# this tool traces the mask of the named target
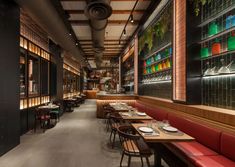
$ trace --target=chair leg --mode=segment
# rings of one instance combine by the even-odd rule
[[[111,144],[112,133],[113,135],[113,130],[111,128],[110,137],[109,138]]]
[[[45,126],[46,128],[45,123],[47,122],[43,121],[42,124],[43,134],[45,131]]]
[[[115,141],[116,135],[116,131],[114,131],[114,135],[112,143],[112,148],[114,148]]]
[[[129,156],[128,159],[128,167],[130,167],[131,160],[131,156]]]
[[[120,167],[122,167],[122,163],[124,155],[124,152],[122,152],[122,155],[120,163]]]
[[[140,157],[141,158],[141,162],[142,166],[143,167],[143,159],[144,158]]]
[[[146,160],[148,167],[150,167],[150,163],[148,157],[146,157]]]

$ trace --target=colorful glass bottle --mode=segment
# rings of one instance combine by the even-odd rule
[[[159,63],[158,66],[158,70],[161,71],[162,69],[162,63]]]
[[[230,51],[235,50],[235,32],[233,31],[231,35],[228,39],[228,51]]]
[[[201,48],[200,52],[201,58],[205,58],[209,56],[209,49],[206,47],[202,48]]]
[[[220,54],[221,52],[221,45],[219,41],[217,40],[216,39],[215,43],[212,44],[212,55]]]
[[[216,22],[214,22],[210,24],[209,29],[209,33],[208,31],[209,36],[212,36],[218,33],[218,24],[217,26]]]
[[[155,70],[157,73],[158,69],[158,64],[156,64],[155,66]]]

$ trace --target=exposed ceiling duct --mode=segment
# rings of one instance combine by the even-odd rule
[[[82,62],[83,62],[83,51],[76,46],[74,39],[70,36],[69,35],[69,31],[66,27],[63,21],[53,5],[50,0],[14,0],[25,10],[26,10],[29,15],[47,32],[51,38],[65,50],[70,53],[68,54],[73,57]]]
[[[89,19],[89,21],[91,29],[92,39],[95,57],[97,68],[99,68],[102,62],[102,58],[104,49],[104,47],[105,29],[107,25],[108,21],[108,17],[112,14],[112,9],[110,5],[110,0],[87,0],[87,6],[85,10],[85,14]]]

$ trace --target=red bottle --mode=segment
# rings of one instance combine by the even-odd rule
[[[215,40],[217,41],[212,45],[212,55],[216,55],[221,53],[221,43],[220,45],[219,41]]]

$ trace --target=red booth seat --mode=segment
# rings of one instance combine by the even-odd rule
[[[195,166],[200,167],[235,167],[235,162],[221,155],[217,155],[215,156],[197,156],[191,157],[193,162]]]
[[[161,121],[167,119],[168,112],[165,111],[161,109],[156,109],[158,108],[151,107],[145,104],[138,101],[136,102],[135,103],[135,108],[136,108],[140,111],[145,112],[150,116],[155,119],[159,121]]]
[[[235,167],[235,135],[230,134],[222,132],[216,128],[212,128],[194,121],[188,119],[183,117],[177,116],[176,114],[165,111],[157,108],[151,107],[139,101],[135,102],[135,107],[139,110],[146,113],[150,116],[159,121],[164,120],[169,120],[170,124],[175,127],[191,136],[195,138],[195,141],[187,142],[173,142],[167,145],[170,149],[178,153],[193,164],[194,166],[203,167]]]

